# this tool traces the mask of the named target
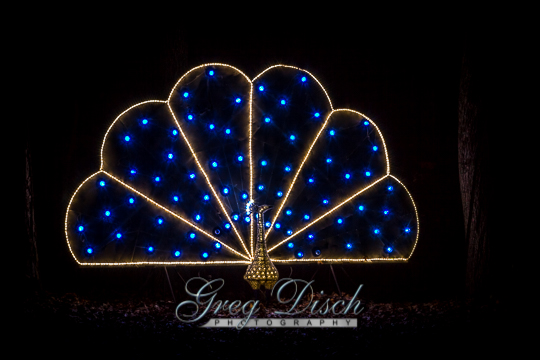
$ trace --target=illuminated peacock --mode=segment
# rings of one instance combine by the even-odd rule
[[[253,288],[272,287],[279,276],[274,264],[330,263],[384,261],[407,261],[415,249],[419,230],[418,215],[411,195],[403,184],[391,174],[387,148],[380,130],[371,119],[359,112],[347,109],[334,109],[329,96],[319,81],[309,72],[292,66],[278,65],[270,67],[252,79],[233,66],[214,63],[195,67],[178,80],[166,101],[150,100],[134,105],[118,115],[106,132],[100,150],[101,168],[77,187],[68,205],[65,221],[65,233],[71,254],[80,265],[104,266],[157,264],[166,265],[203,265],[224,264],[248,266],[245,278]]]

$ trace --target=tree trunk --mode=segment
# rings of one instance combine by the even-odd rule
[[[466,287],[469,295],[474,297],[488,294],[491,290],[492,264],[491,257],[493,248],[488,237],[488,208],[487,204],[488,186],[488,135],[483,104],[485,87],[482,71],[487,64],[482,61],[482,44],[478,41],[471,41],[470,37],[465,46],[461,72],[459,100],[458,153],[460,186],[464,218],[465,236],[467,249]]]

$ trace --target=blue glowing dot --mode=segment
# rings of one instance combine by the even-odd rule
[[[150,246],[147,248],[148,252],[153,252],[154,250],[155,249],[151,246]]]
[[[332,159],[331,158],[327,158],[326,161],[327,163],[331,163],[332,161]]]
[[[189,238],[194,239],[195,239],[196,235],[194,232],[190,232],[189,234]]]
[[[174,136],[178,135],[178,130],[174,129],[173,128],[172,133]]]
[[[346,245],[347,249],[352,249],[353,245],[351,243],[347,243]]]
[[[329,204],[329,200],[327,199],[323,199],[323,201],[322,201],[324,205],[328,205]]]
[[[130,136],[128,135],[127,134],[124,138],[125,141],[128,142],[131,140]]]
[[[279,198],[283,196],[283,192],[282,191],[278,191],[276,194],[277,197]]]
[[[307,78],[304,76],[302,76],[301,80],[302,82],[306,82]]]
[[[132,204],[135,202],[134,198],[129,198],[128,201],[131,205]]]
[[[122,234],[121,233],[117,233],[116,236],[119,240],[122,236]]]
[[[231,131],[228,127],[225,131],[225,132],[227,135],[231,134]]]
[[[147,119],[143,119],[142,122],[143,126],[144,125],[148,124],[148,120]]]
[[[176,203],[177,202],[179,201],[179,197],[175,195],[174,197],[173,195],[173,199]]]
[[[388,186],[387,189],[389,191],[393,191],[393,186]]]
[[[134,175],[138,172],[134,169],[131,169],[130,172],[133,176]]]
[[[290,248],[293,248],[294,247],[294,243],[290,242],[286,245]]]
[[[247,200],[249,196],[246,192],[244,192],[241,194],[241,198],[244,200]]]
[[[265,221],[265,227],[268,228],[271,226],[271,222],[267,221],[266,223]]]
[[[319,112],[315,112],[314,115],[317,119],[318,118],[320,117],[320,113]]]
[[[239,215],[237,214],[233,214],[232,216],[232,220],[234,221],[238,221],[239,217]]]
[[[204,202],[205,201],[208,201],[210,198],[211,197],[207,194],[206,193],[203,197]]]
[[[373,151],[377,151],[378,149],[378,147],[376,146],[374,146],[372,147]]]
[[[343,224],[343,219],[341,218],[337,218],[337,223],[339,224]]]
[[[366,119],[363,123],[365,126],[369,125],[369,123]]]
[[[93,253],[93,249],[90,247],[89,246],[86,250],[87,254],[92,254]]]
[[[104,187],[106,183],[104,182],[106,181],[101,180],[99,183],[100,186],[103,187]]]
[[[183,97],[186,98],[190,97],[189,96],[189,94],[187,91],[183,93]]]
[[[169,153],[167,157],[170,159],[173,159],[174,155],[171,153]]]
[[[350,179],[351,177],[352,176],[348,173],[346,173],[345,176],[346,179]]]
[[[287,209],[285,213],[287,213],[285,214],[289,216],[292,215],[292,210],[288,209]]]
[[[315,249],[317,250],[314,250],[314,255],[316,256],[320,256],[321,255],[321,251],[319,249]]]
[[[293,234],[293,231],[289,229],[289,230],[286,231],[287,235],[289,235],[289,236]]]
[[[406,228],[403,230],[407,233],[410,233],[411,229],[410,228]]]
[[[308,239],[313,240],[314,238],[314,234],[310,233],[307,235],[307,237]]]
[[[241,98],[239,97],[235,99],[235,101],[237,104],[241,103]]]
[[[265,117],[264,121],[267,123],[270,123],[271,119],[269,117]]]
[[[312,178],[309,178],[308,181],[309,183],[313,183],[316,181]]]
[[[296,138],[296,136],[294,135],[290,135],[289,139],[292,141],[294,141]]]
[[[364,206],[363,205],[359,205],[358,208],[359,211],[364,211]]]
[[[197,222],[201,220],[201,216],[198,214],[196,214],[195,217],[195,221],[197,221]]]
[[[156,220],[159,225],[162,225],[163,223],[163,219],[159,217],[158,216],[157,220]]]
[[[265,160],[263,160],[260,162],[261,166],[267,166],[268,164],[269,163]]]
[[[228,187],[224,187],[222,191],[222,192],[224,195],[228,195],[230,191]]]
[[[389,210],[385,210],[383,211],[384,215],[388,215],[389,214]]]
[[[155,182],[160,182],[161,180],[162,179],[158,176],[157,176],[154,178]]]
[[[218,165],[219,164],[215,161],[214,160],[211,164],[212,167],[216,168]]]
[[[248,223],[252,220],[251,219],[250,216],[245,216],[244,219],[245,222]]]
[[[334,136],[336,132],[335,133],[335,129],[334,131],[333,129],[329,131],[329,134],[332,136]]]
[[[370,171],[366,171],[365,174],[365,176],[370,177],[371,176],[371,172]]]
[[[181,253],[179,250],[177,250],[172,254],[176,257],[180,257]]]
[[[309,214],[305,214],[304,216],[304,220],[309,220],[310,219],[310,215]]]
[[[218,242],[217,241],[214,245],[214,247],[217,249],[219,249],[223,246]]]
[[[215,70],[211,70],[207,73],[211,76],[213,76],[215,72],[213,71]]]
[[[190,179],[195,179],[196,176],[195,173],[190,173],[189,176]]]
[[[231,228],[231,224],[229,223],[225,223],[224,225],[225,229],[230,229]]]
[[[111,213],[108,209],[106,212],[105,210],[105,216],[107,216],[107,217],[111,215]]]
[[[264,89],[265,89],[263,85],[261,85],[258,87],[259,91],[264,91]]]
[[[203,252],[202,255],[203,258],[206,259],[210,256],[209,255],[207,252]]]
[[[286,100],[284,99],[283,98],[280,102],[281,105],[285,105],[286,104]]]
[[[277,221],[274,225],[276,229],[280,229],[281,228],[281,224],[278,222]]]
[[[375,230],[374,228],[374,232],[373,230],[374,234],[380,234],[380,230],[376,228]]]
[[[289,172],[293,169],[289,166],[285,166],[284,170],[287,172]]]
[[[237,156],[237,161],[242,162],[244,159],[242,155],[238,155],[240,156]]]
[[[393,248],[389,246],[386,248],[386,250],[389,254],[390,253],[393,251]]]
[[[193,117],[194,118],[192,114],[188,114],[187,119],[191,121],[192,119],[193,121]]]
[[[258,190],[260,191],[264,190],[264,184],[263,186],[262,184],[258,186]]]
[[[81,232],[84,230],[84,226],[80,225],[78,228],[78,231]]]
[[[214,124],[209,124],[209,129],[212,130],[216,127],[215,126]]]

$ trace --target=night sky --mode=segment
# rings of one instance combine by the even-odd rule
[[[129,106],[148,99],[165,100],[176,81],[191,68],[208,62],[219,62],[237,67],[252,78],[267,67],[276,64],[293,65],[307,70],[317,77],[329,93],[335,108],[348,108],[362,112],[378,124],[386,140],[393,174],[402,180],[414,197],[420,217],[419,245],[408,264],[389,264],[335,265],[333,269],[342,291],[354,292],[359,284],[364,284],[363,295],[370,300],[428,300],[453,297],[463,293],[466,249],[464,241],[457,158],[458,90],[463,47],[465,36],[458,20],[409,28],[404,22],[382,30],[385,24],[355,24],[342,29],[314,30],[310,26],[288,31],[237,31],[216,27],[215,31],[198,32],[196,27],[107,26],[70,26],[48,31],[38,37],[47,50],[38,66],[40,90],[33,92],[37,103],[49,116],[31,119],[29,134],[34,179],[35,207],[40,274],[45,288],[52,291],[85,293],[91,296],[130,297],[142,294],[160,298],[170,296],[162,268],[91,269],[79,267],[69,253],[64,234],[64,216],[71,195],[80,183],[99,168],[99,150],[104,133],[117,115]],[[251,292],[242,277],[245,268],[241,266],[227,269],[206,267],[176,268],[184,279],[197,275],[225,278],[229,290]],[[329,265],[296,266],[278,266],[281,275],[309,280],[314,276],[316,286],[329,292],[337,290]],[[182,282],[174,280],[177,294],[182,294]]]

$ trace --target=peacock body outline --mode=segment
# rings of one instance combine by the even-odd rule
[[[256,227],[255,209],[264,204],[271,206],[273,214],[263,224],[271,263],[406,261],[412,256],[418,240],[419,228],[418,212],[412,196],[402,182],[391,174],[387,147],[379,127],[365,115],[355,110],[335,108],[322,84],[308,71],[290,65],[273,65],[251,79],[238,69],[227,64],[211,63],[195,67],[182,76],[173,87],[167,100],[149,100],[133,105],[116,117],[105,134],[100,151],[100,169],[82,182],[74,192],[67,207],[65,221],[66,240],[71,254],[78,264],[92,266],[151,265],[252,265],[256,252]]]

